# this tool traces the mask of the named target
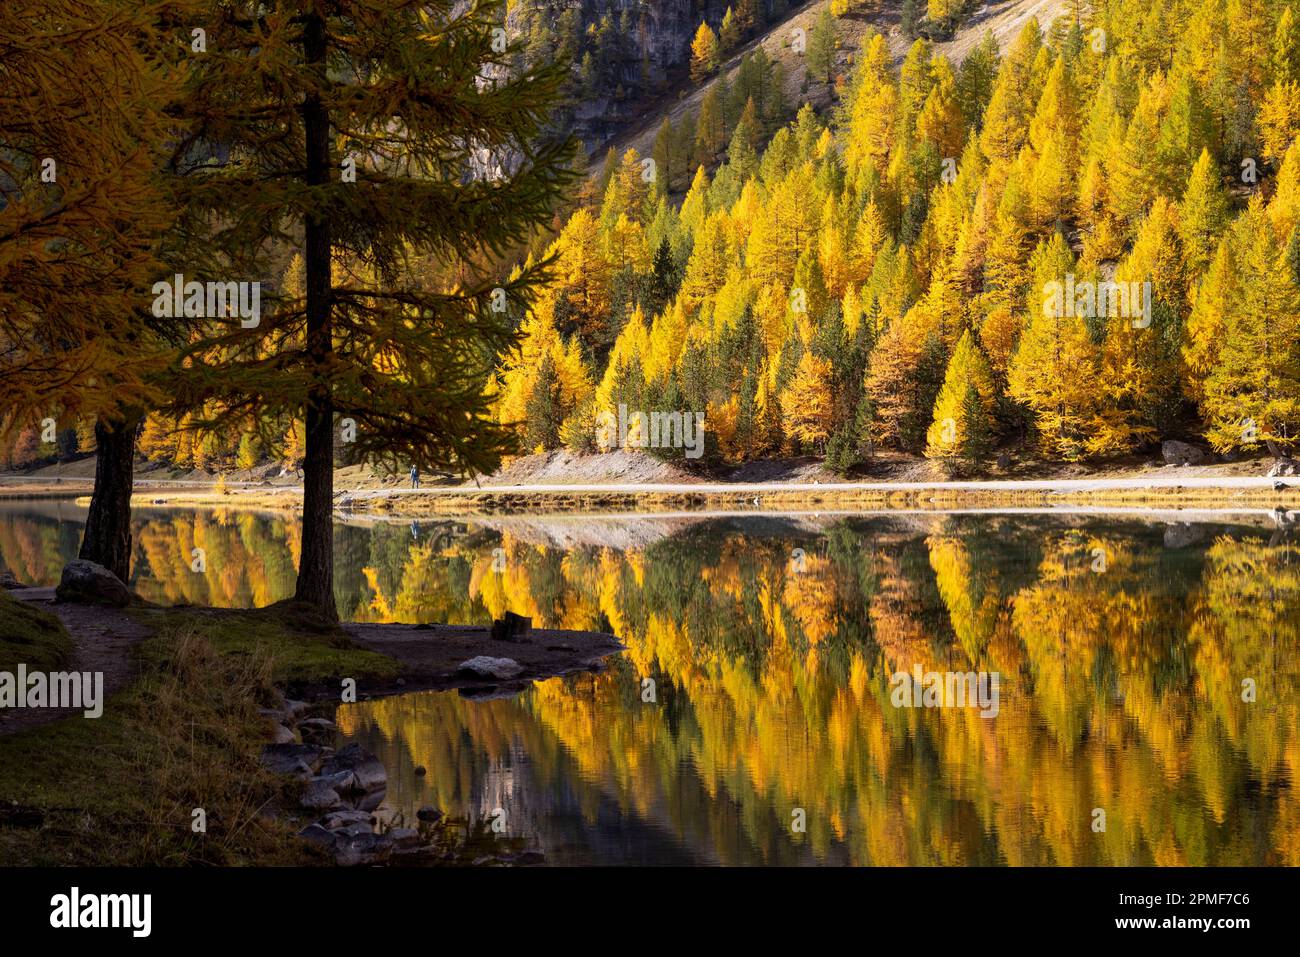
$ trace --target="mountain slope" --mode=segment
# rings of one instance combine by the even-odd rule
[[[678,89],[679,99],[665,110],[649,113],[644,120],[601,146],[591,168],[599,177],[609,147],[620,155],[630,148],[642,156],[650,155],[657,130],[666,116],[674,123],[698,111],[705,94],[722,79],[733,82],[744,57],[761,46],[767,54],[785,68],[785,100],[793,105],[810,102],[818,109],[830,103],[830,97],[820,83],[805,91],[807,69],[805,57],[791,49],[791,40],[799,29],[809,36],[816,21],[831,5],[831,0],[815,0],[771,28],[765,35],[741,47],[723,66],[717,75],[703,84],[686,84]],[[988,31],[992,31],[1001,48],[1005,49],[1031,17],[1036,17],[1044,29],[1059,16],[1074,9],[1071,0],[1010,0],[1002,3],[989,3],[970,15],[951,40],[934,45],[956,65],[975,47]],[[848,73],[852,56],[860,49],[862,39],[872,28],[887,35],[895,61],[901,61],[911,43],[898,28],[901,2],[890,0],[878,10],[856,12],[836,19],[840,42],[837,57],[837,73]]]

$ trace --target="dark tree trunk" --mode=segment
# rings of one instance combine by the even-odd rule
[[[138,412],[129,412],[120,422],[110,423],[98,421],[95,426],[96,450],[96,476],[85,531],[78,557],[99,564],[111,571],[124,582],[129,581],[132,540],[130,526],[130,503],[133,487],[133,464],[137,428],[141,417]]]
[[[331,389],[325,375],[332,349],[331,310],[331,239],[328,219],[319,213],[309,212],[305,225],[306,318],[306,350],[315,381],[310,388],[306,404],[302,550],[294,599],[314,605],[331,620],[338,618],[333,591],[333,547],[332,524],[333,479],[333,407]],[[318,95],[310,94],[302,105],[306,146],[306,176],[309,186],[319,186],[330,182],[329,117]],[[317,65],[323,78],[327,43],[324,19],[312,14],[305,23],[303,45],[306,62]]]

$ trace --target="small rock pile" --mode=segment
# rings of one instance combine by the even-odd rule
[[[381,760],[354,742],[337,749],[331,746],[339,730],[334,721],[312,714],[308,703],[280,698],[277,707],[262,709],[261,714],[273,722],[273,743],[264,746],[260,763],[272,773],[292,777],[300,783],[298,804],[311,820],[298,835],[325,848],[340,867],[436,863],[469,864],[473,866],[526,866],[546,863],[544,854],[537,850],[507,850],[472,858],[469,847],[458,847],[447,839],[448,830],[463,826],[463,822],[449,822],[442,811],[428,804],[418,808],[414,827],[407,826],[400,813],[384,803],[387,792],[387,773]],[[488,659],[488,663],[503,661],[518,669],[518,664],[508,659]],[[416,776],[425,777],[427,769],[417,765]]]
[[[274,742],[263,747],[260,763],[271,772],[296,778],[302,783],[299,807],[319,817],[299,832],[301,837],[325,847],[339,866],[377,865],[440,858],[444,852],[435,839],[444,816],[432,808],[421,809],[419,827],[382,826],[378,811],[387,793],[386,769],[377,757],[353,742],[337,750],[327,744],[337,730],[333,722],[321,717],[299,717],[307,711],[306,703],[286,700],[281,709],[267,709],[262,712],[275,721]]]

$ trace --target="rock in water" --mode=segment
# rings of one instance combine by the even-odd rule
[[[393,849],[393,841],[385,835],[359,833],[354,835],[336,835],[332,848],[336,864],[343,867],[370,865],[382,863],[390,857]]]
[[[350,769],[330,774],[323,774],[313,779],[312,783],[320,782],[325,784],[341,796],[360,792],[364,793],[365,789],[358,787],[355,774]]]
[[[531,618],[526,617],[507,611],[502,619],[494,621],[490,631],[492,640],[515,642],[519,641],[526,637],[531,629]]]
[[[460,664],[458,668],[459,673],[500,680],[506,680],[517,676],[525,669],[514,660],[509,658],[497,658],[486,656],[477,656]]]
[[[412,828],[396,827],[387,831],[386,835],[396,847],[410,847],[419,846],[423,842],[418,830]]]
[[[353,774],[356,788],[365,792],[371,792],[386,787],[387,782],[385,769],[382,763],[372,754],[353,743],[344,747],[326,761],[321,768],[321,777],[332,776],[347,771]]]
[[[76,558],[64,566],[60,583],[56,589],[56,597],[60,602],[106,605],[123,608],[131,603],[131,595],[125,584],[106,568],[96,563]]]
[[[337,725],[332,721],[325,718],[318,717],[302,720],[299,724],[299,728],[308,728],[315,730],[329,732],[333,732],[338,730]]]
[[[318,823],[314,823],[299,831],[299,836],[304,838],[314,843],[326,846],[332,845],[334,840],[334,834]]]
[[[1161,449],[1162,457],[1167,464],[1174,465],[1197,465],[1205,461],[1206,455],[1202,450],[1190,444],[1176,440],[1167,440],[1162,442]]]
[[[318,823],[327,830],[336,830],[355,825],[363,825],[369,829],[371,818],[369,814],[352,809],[340,809],[332,812],[321,819]]]
[[[311,718],[298,722],[297,729],[302,736],[304,741],[309,741],[327,743],[332,739],[333,733],[337,730],[337,726],[330,720],[323,718]]]

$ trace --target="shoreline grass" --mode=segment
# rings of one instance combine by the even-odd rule
[[[50,672],[65,669],[71,662],[73,646],[71,638],[58,618],[48,612],[16,599],[0,589],[0,671],[13,672],[17,665],[25,664],[30,671]]]
[[[132,613],[156,632],[136,649],[137,681],[109,699],[100,719],[70,718],[0,738],[0,866],[24,865],[205,866],[327,864],[326,856],[296,835],[298,826],[284,815],[296,813],[295,782],[265,772],[258,759],[270,736],[270,722],[258,709],[276,705],[280,687],[320,682],[332,676],[388,676],[401,668],[392,658],[353,648],[342,631],[306,617],[290,602],[257,611],[227,613],[195,608],[136,608]],[[0,621],[31,619],[18,601],[0,593]],[[206,834],[193,830],[195,808],[206,812]],[[70,641],[48,640],[63,655]],[[38,622],[38,635],[47,635],[50,622]],[[31,608],[35,618],[54,616]]]

